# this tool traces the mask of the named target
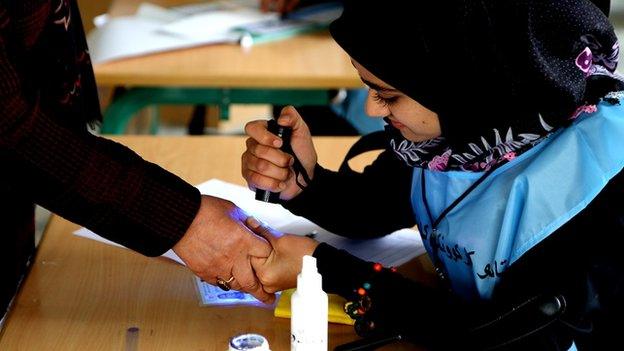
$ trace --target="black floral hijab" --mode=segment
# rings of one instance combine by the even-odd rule
[[[442,137],[417,143],[406,140],[390,125],[386,127],[394,152],[409,165],[443,171],[448,170],[481,171],[510,160],[537,143],[554,130],[565,126],[582,113],[593,113],[599,101],[619,102],[617,92],[624,90],[623,78],[615,72],[619,50],[617,39],[607,17],[609,1],[569,0],[471,0],[421,1],[387,0],[382,2],[370,0],[346,0],[344,14],[331,25],[331,34],[348,54],[381,79],[438,114],[442,129]]]

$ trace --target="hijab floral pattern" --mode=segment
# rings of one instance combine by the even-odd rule
[[[453,152],[452,148],[445,142],[445,138],[441,137],[419,142],[410,141],[404,138],[397,129],[390,125],[386,125],[386,131],[390,138],[390,146],[396,156],[409,166],[424,168],[433,171],[447,171],[452,170],[482,172],[500,163],[510,161],[530,147],[540,142],[549,132],[552,128],[544,124],[544,129],[541,134],[527,133],[522,133],[515,136],[511,128],[509,128],[503,140],[500,133],[497,129],[493,130],[494,138],[494,144],[489,144],[485,137],[480,137],[480,143],[469,143],[467,152]]]
[[[390,138],[390,146],[397,157],[411,167],[419,167],[434,171],[442,171],[455,170],[481,172],[503,163],[511,161],[520,154],[538,143],[556,129],[547,123],[542,116],[538,115],[541,128],[532,132],[514,134],[512,127],[508,128],[503,139],[498,129],[493,129],[493,143],[488,143],[486,136],[481,136],[477,142],[468,143],[462,152],[455,152],[446,142],[444,136],[419,142],[410,141],[404,138],[398,130],[388,123],[385,128]],[[586,77],[597,75],[606,76],[624,82],[624,77],[615,71],[618,63],[619,49],[619,43],[615,43],[608,54],[602,54],[594,55],[591,47],[598,47],[597,41],[591,36],[584,36],[583,41],[589,44],[578,55],[575,60],[575,66],[584,73]],[[596,104],[580,105],[568,119],[573,120],[584,113],[591,114],[597,111]],[[607,101],[614,104],[618,103],[622,95],[615,92],[605,95]]]

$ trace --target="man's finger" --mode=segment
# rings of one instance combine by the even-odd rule
[[[264,269],[263,267],[267,260],[267,258],[250,256],[250,260],[251,266],[258,277],[261,283],[262,283],[261,273],[262,273]]]
[[[232,273],[237,282],[237,286],[240,290],[251,294],[263,303],[270,304],[274,302],[275,298],[274,294],[270,294],[264,291],[260,282],[255,275],[249,259],[241,259],[233,266]]]
[[[250,216],[247,219],[245,223],[255,234],[267,240],[272,247],[277,244],[276,240],[283,235],[283,234],[264,224],[260,222],[255,218]],[[268,257],[268,255],[259,255],[251,253],[250,249],[250,255],[258,257]]]
[[[276,293],[278,290],[273,284],[270,280],[267,275],[266,269],[264,266],[268,260],[266,258],[250,257],[250,261],[253,268],[259,280],[262,285],[264,291],[270,294],[272,293]]]
[[[270,242],[265,241],[265,237],[263,237],[252,235],[250,239],[252,241],[248,245],[248,255],[252,256],[261,257],[267,257],[271,254],[272,250],[272,246]]]

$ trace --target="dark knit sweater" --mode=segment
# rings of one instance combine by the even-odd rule
[[[95,82],[78,9],[74,0],[0,0],[0,168],[0,216],[3,232],[0,236],[0,277],[2,284],[0,307],[4,307],[14,292],[16,284],[32,251],[33,203],[38,204],[109,239],[149,256],[159,255],[172,247],[183,235],[197,213],[200,203],[200,195],[197,189],[156,165],[146,161],[124,146],[91,134],[86,125],[101,118]]]

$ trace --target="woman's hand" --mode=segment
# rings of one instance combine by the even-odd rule
[[[256,120],[248,123],[244,128],[249,137],[246,142],[247,148],[242,157],[242,174],[251,190],[259,189],[268,190],[275,192],[281,192],[280,196],[281,200],[290,200],[299,194],[302,190],[297,184],[292,166],[294,162],[293,157],[279,149],[282,144],[282,140],[267,130],[267,120]],[[294,152],[311,179],[314,177],[313,171],[317,161],[317,156],[308,127],[294,107],[288,106],[282,110],[278,121],[278,125],[292,127],[291,145]],[[303,177],[299,175],[299,182],[305,184]]]
[[[265,238],[272,245],[273,249],[268,258],[260,257],[251,257],[251,264],[265,292],[269,294],[296,287],[297,275],[301,272],[303,255],[312,255],[319,243],[308,237],[289,234],[282,234],[268,227],[262,225],[252,218],[246,223],[255,233]]]

